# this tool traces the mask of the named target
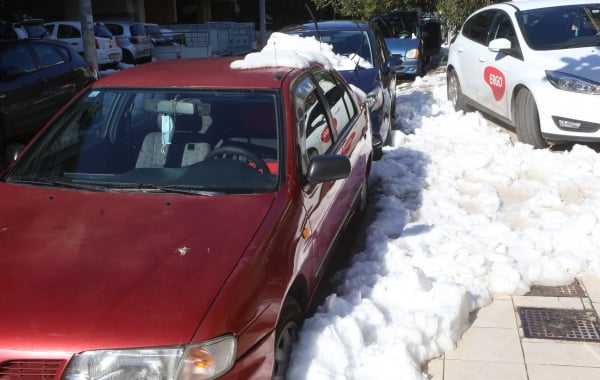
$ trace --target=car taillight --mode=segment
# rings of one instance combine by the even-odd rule
[[[115,46],[119,46],[119,43],[117,38],[113,38],[112,40],[113,40]]]
[[[138,44],[139,42],[138,38],[132,37],[130,38],[129,39],[132,44]]]

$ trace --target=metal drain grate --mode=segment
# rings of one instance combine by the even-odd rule
[[[595,342],[600,342],[600,327],[598,321],[598,315],[592,310],[555,309],[541,308],[518,307],[525,338],[569,340]]]
[[[536,285],[532,286],[530,292],[525,295],[527,296],[534,296],[557,297],[585,297],[586,295],[584,290],[576,279],[574,282],[568,285],[562,286],[544,286]]]

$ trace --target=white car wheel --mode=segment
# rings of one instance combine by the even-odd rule
[[[517,94],[515,99],[514,114],[515,127],[518,139],[522,142],[541,149],[548,147],[548,142],[542,137],[540,127],[539,116],[536,103],[531,92],[525,89],[521,89]]]
[[[466,103],[463,96],[460,84],[457,74],[454,70],[449,70],[447,78],[447,97],[449,101],[451,101],[454,107],[455,111],[463,111],[467,112],[468,110]]]

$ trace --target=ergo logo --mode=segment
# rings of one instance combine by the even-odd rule
[[[500,71],[494,67],[489,66],[484,69],[484,78],[485,82],[489,85],[492,90],[495,100],[500,101],[503,97],[505,92],[506,86],[506,80],[504,74]]]

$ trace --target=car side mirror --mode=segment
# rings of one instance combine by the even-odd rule
[[[490,42],[488,46],[488,49],[493,52],[500,53],[507,53],[511,51],[512,50],[512,46],[511,41],[505,38],[498,38],[491,41]]]
[[[346,156],[342,155],[325,154],[327,155],[323,155],[315,156],[310,163],[308,169],[307,179],[310,184],[316,184],[346,178],[350,175],[351,169],[350,159]]]
[[[403,64],[402,56],[400,55],[393,55],[388,58],[388,59],[386,63],[388,68],[394,71],[402,66]]]
[[[12,143],[7,146],[5,152],[5,156],[8,163],[14,162],[18,157],[24,148],[24,145],[19,143]]]

